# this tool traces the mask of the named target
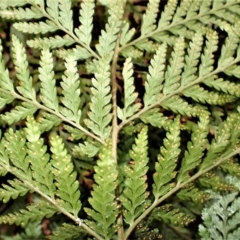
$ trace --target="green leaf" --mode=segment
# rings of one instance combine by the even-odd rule
[[[24,8],[26,9],[20,8],[16,8],[10,9],[12,10],[7,9],[0,11],[0,15],[4,18],[9,19],[15,19],[20,20],[27,19],[25,20],[32,19],[38,19],[42,17],[43,16],[41,12],[36,8],[34,7],[30,7],[32,8]]]
[[[69,46],[75,43],[75,42],[72,38],[67,35],[61,37],[57,35],[54,37],[36,38],[32,39],[27,41],[28,46],[29,46],[32,48],[42,49],[46,48],[52,49],[59,48],[63,46]]]
[[[18,30],[25,33],[40,34],[44,34],[48,32],[54,32],[59,29],[58,28],[52,21],[46,20],[46,22],[32,23],[20,22],[16,23],[15,22],[13,26]]]
[[[144,127],[138,135],[132,148],[129,154],[131,158],[129,165],[125,165],[123,170],[124,172],[125,178],[124,182],[123,193],[121,197],[122,205],[124,209],[123,212],[125,222],[131,226],[136,218],[144,211],[146,199],[148,195],[147,190],[146,192],[147,186],[147,178],[146,174],[148,170],[147,165],[149,160],[147,156],[148,150],[147,145],[148,147],[147,134],[147,127]]]
[[[208,149],[206,157],[204,158],[200,168],[202,170],[207,168],[213,165],[222,154],[226,154],[228,150],[228,147],[232,146],[231,145],[231,136],[234,134],[238,140],[240,132],[240,131],[237,127],[236,129],[236,124],[239,120],[239,115],[237,114],[232,114],[228,116],[228,117],[225,121],[220,124],[219,125],[218,130],[215,134],[214,138],[211,143],[211,144]],[[226,151],[226,153],[223,152]]]
[[[176,118],[173,122],[169,128],[169,132],[167,132],[166,138],[163,140],[164,144],[165,145],[160,148],[161,152],[158,156],[158,160],[156,163],[155,167],[156,171],[153,176],[154,181],[153,188],[153,193],[156,199],[160,198],[160,197],[165,195],[175,184],[171,183],[174,179],[176,175],[177,172],[175,171],[177,163],[178,158],[180,153],[180,134],[179,117],[176,117]]]
[[[208,103],[212,105],[223,105],[227,103],[232,102],[236,100],[236,98],[237,97],[226,94],[222,94],[217,92],[210,92],[201,87],[197,85],[188,88],[182,92],[185,96],[193,98],[195,101],[204,103]]]
[[[53,167],[52,171],[54,175],[55,184],[57,188],[55,193],[58,198],[58,204],[70,213],[71,213],[77,218],[79,212],[81,208],[81,203],[79,199],[80,197],[79,184],[76,180],[76,173],[72,162],[71,157],[67,152],[65,148],[61,138],[57,135],[52,135],[50,140],[51,146],[52,158],[51,163]]]
[[[216,32],[213,32],[206,35],[207,40],[206,43],[206,47],[204,48],[204,52],[201,56],[201,63],[199,67],[199,77],[201,77],[208,74],[212,71],[213,71],[213,57],[214,59],[213,53],[217,50],[218,42],[218,37]]]
[[[23,102],[22,105],[19,105],[9,112],[8,112],[1,116],[3,120],[9,124],[12,124],[13,122],[17,122],[21,120],[26,118],[27,116],[32,115],[33,115],[33,113],[37,111],[37,107],[29,103],[25,102]]]
[[[201,191],[192,184],[186,184],[185,187],[180,190],[181,191],[177,193],[178,198],[183,201],[191,201],[195,203],[196,204],[202,203],[202,204],[208,200],[210,195],[207,192]]]
[[[0,223],[21,225],[22,227],[27,226],[28,222],[39,221],[43,219],[45,217],[49,218],[50,217],[57,212],[56,208],[51,205],[50,203],[42,201],[27,206],[27,209],[20,209],[19,211],[5,215],[0,216]]]
[[[165,75],[165,80],[163,90],[163,94],[167,95],[168,94],[169,94],[176,90],[180,85],[180,75],[184,66],[184,57],[185,53],[184,51],[185,47],[185,43],[183,38],[179,38],[174,46],[174,50],[172,53],[170,61],[170,65],[167,66],[167,69]]]
[[[184,85],[182,86],[189,84],[195,80],[196,80],[197,76],[197,69],[198,71],[197,65],[198,65],[201,52],[203,43],[203,36],[199,34],[195,34],[190,43],[188,48],[186,57],[185,58],[185,64],[183,72],[181,78],[181,85]]]
[[[92,83],[93,87],[91,89],[92,95],[90,107],[90,113],[88,114],[89,118],[84,120],[87,127],[93,131],[97,135],[104,139],[108,138],[110,134],[111,128],[112,127],[108,126],[112,118],[111,112],[111,106],[110,102],[111,98],[110,91],[110,68],[108,64],[108,59],[102,59],[97,62],[97,73],[95,73],[95,78],[92,79]]]
[[[66,60],[65,65],[66,69],[62,78],[61,87],[62,85],[63,91],[62,90],[63,98],[62,96],[61,101],[64,106],[60,110],[61,114],[68,118],[70,120],[72,120],[79,124],[81,116],[80,103],[80,88],[79,86],[80,82],[78,73],[77,64],[76,60],[74,56],[69,55]]]
[[[158,49],[156,53],[151,61],[151,65],[149,67],[149,74],[147,74],[147,80],[145,83],[145,87],[146,91],[144,97],[144,102],[145,106],[147,106],[155,103],[159,100],[161,95],[160,94],[163,87],[162,82],[163,84],[164,78],[165,62],[166,56],[167,46],[166,44],[162,44]]]
[[[148,3],[147,7],[146,12],[143,16],[142,24],[141,29],[141,35],[146,35],[152,32],[156,29],[156,24],[155,26],[158,11],[159,7],[160,0],[150,0]]]
[[[28,0],[2,0],[0,4],[0,8],[4,9],[8,7],[24,6],[25,5],[28,3]]]
[[[136,112],[137,112],[141,105],[140,103],[135,103],[138,95],[135,91],[134,93],[135,88],[134,86],[133,69],[133,65],[131,61],[131,58],[127,58],[124,64],[123,70],[124,86],[124,108],[122,109],[118,107],[118,117],[123,121],[129,117],[130,117]]]
[[[101,35],[99,38],[99,44],[96,45],[96,48],[100,56],[103,57],[106,55],[112,56],[116,43],[117,35],[119,33],[121,25],[122,25],[123,5],[123,0],[113,0],[109,2],[109,11],[110,17],[109,15],[108,21],[104,30],[101,31]]]
[[[155,127],[163,127],[164,129],[168,129],[172,122],[172,121],[163,115],[164,114],[160,112],[158,108],[154,108],[144,113],[140,116],[140,118],[144,123],[148,123]]]
[[[76,34],[80,40],[81,41],[88,46],[90,45],[92,38],[92,34],[91,34],[93,27],[93,20],[94,8],[95,4],[93,0],[89,0],[87,1],[83,1],[81,4],[80,14],[79,19],[81,25],[80,26],[78,29],[75,29]]]
[[[1,88],[4,88],[2,89],[7,90],[13,93],[15,92],[13,83],[11,79],[10,78],[8,69],[5,68],[5,65],[2,53],[3,50],[2,43],[0,40],[0,84]]]
[[[4,148],[1,148],[1,153],[3,157],[3,162],[1,162],[2,166],[6,165],[8,171],[14,171],[14,174],[17,174],[19,178],[30,181],[32,179],[31,175],[32,175],[30,170],[29,167],[29,162],[27,158],[26,157],[27,153],[26,144],[26,140],[23,132],[21,131],[16,131],[14,132],[11,128],[6,134],[5,132],[4,138],[1,143]],[[14,167],[13,169],[9,163],[10,159],[11,163]],[[18,150],[21,149],[21,151]]]
[[[39,127],[41,132],[46,132],[50,130],[55,126],[61,125],[59,124],[62,122],[61,119],[54,115],[44,112],[42,112],[42,114],[39,119],[38,117],[38,123],[39,121],[40,125]]]
[[[1,185],[0,192],[0,199],[5,203],[9,201],[11,199],[9,198],[15,199],[20,196],[23,196],[27,194],[29,190],[29,189],[24,186],[20,180],[15,179],[13,180],[8,180],[8,185],[4,184]]]
[[[163,221],[164,223],[169,224],[176,226],[183,227],[188,225],[195,220],[193,217],[183,212],[179,209],[170,204],[166,204],[162,206],[154,209],[150,216],[150,219],[155,219],[161,222]]]
[[[54,196],[56,189],[53,182],[54,176],[53,178],[52,168],[50,162],[50,157],[48,153],[47,152],[47,147],[43,145],[44,141],[40,136],[41,132],[40,131],[40,124],[35,121],[31,116],[27,120],[27,128],[25,128],[25,131],[28,142],[26,145],[27,145],[27,151],[28,155],[27,157],[27,161],[29,161],[31,165],[30,166],[32,171],[32,175],[33,181],[35,180],[34,184],[37,188],[38,190],[54,199]]]
[[[71,1],[69,0],[63,0],[59,1],[59,19],[58,19],[60,24],[67,30],[71,32],[73,31],[73,13],[71,9]]]
[[[215,196],[215,201],[212,201],[203,209],[202,214],[203,223],[199,227],[199,233],[203,240],[222,239],[234,239],[238,238],[240,232],[238,227],[240,214],[240,199],[237,194],[237,192],[233,192],[222,196],[219,194]]]
[[[56,50],[55,53],[57,56],[63,59],[67,59],[65,58],[70,55],[74,56],[76,60],[83,60],[87,59],[93,55],[86,49],[79,46],[76,46],[76,48],[73,48],[69,50],[64,49]]]
[[[126,22],[125,21],[121,31],[120,41],[120,45],[122,45],[123,46],[129,42],[135,33],[136,30],[134,28],[130,29],[129,28],[129,23]]]
[[[41,87],[40,92],[41,90],[41,97],[40,95],[41,100],[44,104],[46,106],[56,111],[58,111],[58,102],[57,93],[55,85],[53,66],[53,59],[52,55],[48,49],[43,49],[42,52],[39,70],[39,78],[41,82]]]
[[[113,235],[117,230],[116,219],[118,215],[118,211],[117,204],[115,197],[115,192],[117,185],[117,179],[118,175],[117,166],[113,159],[111,151],[112,147],[108,141],[101,150],[97,164],[94,169],[95,169],[95,173],[94,178],[96,183],[93,186],[93,190],[91,193],[92,197],[88,200],[92,208],[83,208],[91,219],[84,221],[96,232],[104,237],[104,239],[111,239]]]
[[[191,137],[191,141],[189,141],[187,145],[187,149],[185,152],[184,157],[182,161],[180,170],[179,171],[178,176],[177,178],[179,183],[184,182],[189,179],[191,175],[191,171],[195,171],[194,170],[201,162],[201,160],[204,154],[204,150],[206,149],[208,145],[207,137],[209,130],[208,132],[208,127],[209,121],[208,117],[202,117],[198,123],[198,125],[194,125],[193,132]]]
[[[22,44],[14,34],[12,37],[13,49],[12,47],[13,53],[13,61],[15,66],[17,79],[18,78],[20,81],[20,85],[17,89],[23,96],[30,99],[35,100],[36,96],[35,90],[34,89],[32,85],[32,77],[30,77],[30,73],[28,67],[27,57],[24,49]]]
[[[86,234],[86,233],[82,227],[76,226],[64,223],[64,224],[52,232],[52,235],[48,236],[48,239],[51,240],[59,240],[59,239],[63,240],[67,240],[72,239],[72,240],[76,239],[76,240],[85,236]]]

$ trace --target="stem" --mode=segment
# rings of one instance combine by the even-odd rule
[[[175,95],[177,95],[181,93],[186,89],[194,85],[202,82],[206,79],[219,73],[224,71],[226,69],[240,61],[238,58],[223,67],[219,67],[215,70],[208,74],[202,77],[200,77],[190,83],[186,85],[182,86],[176,90],[171,93],[172,94],[165,95],[159,100],[155,103],[151,105],[145,107],[135,114],[121,123],[119,126],[119,130],[121,130],[125,125],[134,120],[138,118],[147,111],[159,105],[164,101],[170,98]]]
[[[120,35],[119,33],[118,37],[114,53],[113,60],[111,68],[111,75],[112,93],[112,97],[113,113],[112,128],[113,126],[112,139],[112,155],[116,163],[116,165],[118,160],[117,157],[117,150],[119,129],[117,119],[117,88],[116,71],[118,58],[119,54],[119,49]],[[121,212],[121,203],[119,200],[118,202],[120,213],[117,220],[117,224],[121,226],[118,230],[118,239],[123,239],[124,237],[123,220]],[[119,191],[119,187],[117,187],[116,192],[117,197],[119,197],[120,193]]]
[[[51,113],[56,116],[63,120],[63,121],[68,123],[78,129],[84,133],[88,136],[99,142],[103,144],[104,142],[104,141],[87,130],[79,124],[73,122],[58,112],[55,111],[46,107],[35,100],[31,100],[24,97],[23,97],[15,92],[13,92],[0,88],[0,91],[5,93],[9,95],[9,94],[20,100],[24,101],[36,106],[39,109],[45,110],[47,112]]]
[[[173,189],[172,189],[166,194],[160,198],[155,200],[151,206],[135,220],[133,224],[128,228],[125,234],[125,238],[123,239],[127,240],[127,239],[131,233],[135,228],[147,215],[151,213],[151,211],[155,208],[161,203],[178,191],[184,187],[188,184],[194,181],[206,173],[210,171],[222,163],[235,155],[240,153],[240,147],[233,152],[227,156],[223,157],[220,157],[212,166],[200,171],[191,177],[186,181],[182,183],[179,183],[179,181]]]

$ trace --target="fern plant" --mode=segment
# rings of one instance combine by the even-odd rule
[[[209,195],[205,190],[230,191],[234,189],[233,185],[224,181],[217,173],[221,171],[238,176],[240,167],[236,157],[240,150],[240,135],[238,101],[240,94],[239,76],[240,48],[240,2],[236,0],[171,0],[167,1],[151,0],[142,3],[131,0],[85,0],[81,1],[59,0],[1,0],[0,5],[0,17],[11,23],[11,47],[7,43],[7,37],[2,38],[0,56],[0,102],[1,112],[0,173],[3,182],[0,191],[0,199],[5,204],[0,219],[1,224],[19,225],[26,230],[19,237],[32,236],[28,231],[49,219],[47,239],[156,239],[162,236],[168,239],[174,235],[194,235],[187,230],[187,225],[195,221],[203,203],[208,199]],[[11,200],[25,199],[25,206],[11,207]]]

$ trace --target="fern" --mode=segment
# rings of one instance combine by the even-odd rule
[[[240,150],[239,105],[240,88],[239,84],[240,40],[238,31],[240,22],[240,2],[231,0],[194,0],[168,1],[150,0],[145,2],[120,0],[85,0],[81,1],[59,0],[3,0],[0,4],[1,27],[0,60],[0,123],[1,127],[0,150],[0,200],[5,204],[0,209],[0,224],[20,225],[19,237],[59,239],[139,239],[180,236],[187,239],[194,239],[198,237],[188,226],[190,222],[196,227],[195,219],[201,212],[203,204],[211,197],[212,190],[216,191],[217,200],[208,210],[211,216],[203,210],[203,224],[200,228],[200,235],[204,238],[230,238],[237,237],[238,202],[234,184],[230,183],[224,178],[225,174],[239,175],[238,155]],[[225,212],[234,211],[235,217],[229,220],[229,229],[223,228],[219,220],[218,230],[207,224],[217,219],[215,212],[220,213],[223,207]],[[36,225],[48,218],[50,235],[28,232],[34,227],[30,224],[36,221]],[[27,200],[20,206],[12,206],[20,199]],[[4,238],[15,237],[4,234]]]

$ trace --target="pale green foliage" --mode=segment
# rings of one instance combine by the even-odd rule
[[[93,187],[92,196],[89,201],[93,209],[85,208],[85,210],[91,219],[86,221],[87,224],[105,239],[110,239],[117,230],[116,219],[118,212],[117,203],[114,192],[117,186],[117,167],[111,155],[111,143],[107,143],[101,150],[97,164],[95,167],[95,171],[96,173],[94,177],[96,183]]]
[[[134,79],[132,75],[133,73],[133,69],[132,71],[133,65],[130,58],[127,58],[125,63],[124,64],[123,70],[124,86],[124,91],[125,89],[124,96],[124,108],[122,109],[118,108],[118,118],[122,120],[124,120],[133,115],[140,107],[140,103],[135,103],[137,97],[137,93],[134,93],[134,88],[133,83],[134,85]]]
[[[10,59],[4,38],[0,45],[0,121],[2,132],[0,147],[0,175],[8,178],[0,187],[0,200],[4,202],[33,194],[39,196],[25,208],[19,208],[0,217],[0,223],[16,224],[28,227],[29,222],[50,218],[55,214],[64,214],[63,221],[72,220],[72,224],[55,225],[50,239],[134,239],[143,239],[147,236],[158,237],[166,225],[177,225],[183,228],[194,219],[194,214],[183,208],[184,204],[191,206],[201,205],[211,195],[204,189],[213,189],[217,191],[233,191],[232,183],[227,183],[213,169],[239,176],[240,164],[233,159],[240,152],[240,115],[238,109],[240,90],[239,80],[240,74],[240,34],[240,2],[236,0],[171,0],[167,1],[149,0],[146,5],[124,0],[79,1],[63,0],[1,0],[0,5],[0,16],[12,21],[13,27],[11,35]],[[237,195],[233,193],[226,198],[237,217],[240,203],[232,198]],[[213,207],[217,212],[228,211],[225,198],[221,197]],[[223,238],[228,234],[219,222]],[[228,223],[235,228],[237,223],[235,218]],[[233,230],[229,236],[237,238]],[[202,228],[202,234],[208,234],[207,230]],[[8,179],[9,172],[13,179]]]
[[[213,198],[211,202],[209,202],[203,210],[202,213],[203,224],[199,225],[199,233],[202,239],[237,239],[240,233],[239,230],[240,208],[240,199],[237,192],[222,195],[218,194],[213,194]],[[231,181],[234,184],[239,188],[239,178],[232,178]]]
[[[133,224],[134,220],[143,212],[146,205],[146,198],[148,197],[148,193],[146,191],[147,186],[146,181],[146,174],[148,169],[147,165],[148,161],[147,152],[147,129],[145,126],[138,135],[138,137],[129,154],[131,160],[129,164],[123,168],[125,181],[124,182],[125,186],[123,190],[123,195],[121,196],[122,204],[124,209],[123,211],[123,215],[125,219],[125,222],[129,224],[129,225]]]

